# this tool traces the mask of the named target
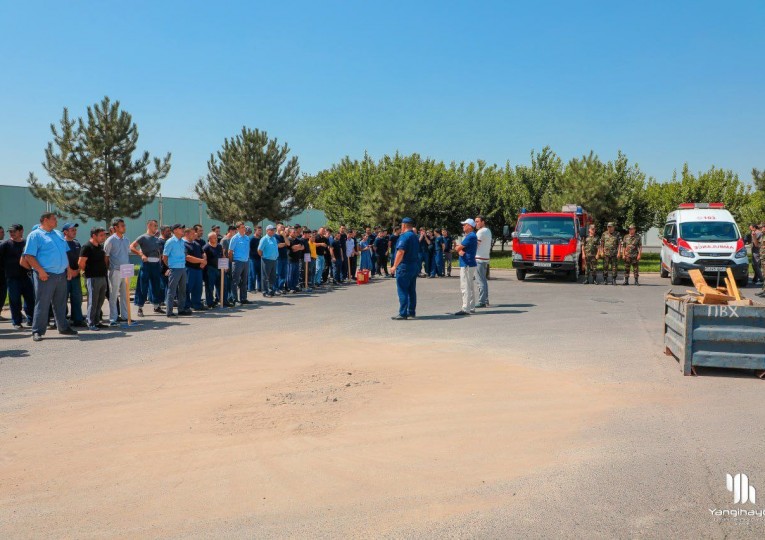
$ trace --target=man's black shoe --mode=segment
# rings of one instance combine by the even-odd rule
[[[155,307],[154,309],[154,313],[163,314],[165,313],[165,310],[161,307]]]
[[[461,310],[456,312],[452,315],[460,317],[463,316],[468,316],[469,314],[469,313],[463,310]]]
[[[179,315],[175,314],[177,313],[171,312],[166,315],[169,318],[175,318]]]
[[[252,302],[248,300],[245,299],[245,300],[240,301],[240,304],[244,305],[251,304]]]
[[[137,315],[140,317],[144,317],[143,307],[139,307],[137,311]]]
[[[235,307],[235,303],[227,302],[225,302],[224,305],[226,307]]]
[[[69,329],[61,330],[60,329],[59,334],[64,335],[78,335],[78,332],[75,330],[71,328],[67,328]]]
[[[109,325],[102,323],[98,323],[95,325],[99,328],[107,328],[111,325]]]
[[[84,321],[80,321],[74,322],[71,324],[71,326],[76,327],[80,327],[84,328],[88,326],[86,322],[87,321],[82,320]]]
[[[180,316],[192,316],[193,314],[194,313],[190,310],[182,310],[184,311],[179,311],[178,314]]]
[[[392,320],[406,320],[409,318],[404,316],[398,315],[391,317]]]

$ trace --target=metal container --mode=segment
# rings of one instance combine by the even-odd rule
[[[684,375],[695,374],[694,368],[698,366],[746,369],[765,371],[765,306],[747,306],[705,305],[689,303],[668,295],[665,298],[664,329],[665,354],[675,356],[682,366]]]

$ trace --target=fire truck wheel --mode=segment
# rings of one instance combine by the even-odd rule
[[[516,269],[516,276],[519,281],[524,281],[526,277],[526,270],[520,269]]]

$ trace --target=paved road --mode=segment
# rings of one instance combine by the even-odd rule
[[[205,335],[245,336],[302,329],[307,338],[341,335],[367,339],[370,343],[401,342],[426,347],[430,339],[454,343],[456,351],[471,347],[476,355],[463,357],[480,371],[482,355],[506,357],[509,363],[545,370],[549,375],[540,391],[554,395],[561,381],[574,376],[590,381],[594,395],[599,388],[622,389],[629,406],[620,405],[602,421],[586,422],[577,445],[562,449],[559,458],[548,467],[535,468],[504,483],[475,488],[475,498],[495,501],[484,508],[450,513],[436,520],[393,526],[386,531],[391,537],[538,537],[762,538],[765,534],[765,518],[720,521],[708,509],[760,509],[765,498],[765,425],[756,414],[765,407],[765,383],[747,372],[703,370],[698,377],[683,377],[677,361],[662,354],[662,295],[670,288],[667,280],[645,275],[642,287],[576,285],[552,279],[533,278],[521,283],[509,272],[496,271],[491,284],[492,306],[467,319],[455,319],[448,314],[459,308],[458,279],[420,280],[418,320],[395,323],[388,318],[396,309],[392,280],[325,293],[283,298],[269,305],[233,310],[226,315],[215,313],[171,323],[148,317],[140,328],[127,332],[82,333],[80,339],[55,337],[35,345],[28,337],[8,331],[8,323],[0,324],[0,414],[27,410],[50,384],[69,387],[94,374],[152,362],[162,344],[187,342],[192,351],[204,346]],[[354,534],[350,522],[334,521],[330,514],[318,519],[315,531],[280,515],[284,528],[260,529],[256,518],[241,517],[198,531],[199,535],[247,537],[292,534],[300,536]],[[758,491],[757,505],[735,505],[725,485],[725,474],[746,473]]]

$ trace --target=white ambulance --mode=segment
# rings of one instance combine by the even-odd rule
[[[748,257],[742,236],[734,219],[723,203],[685,203],[679,205],[678,209],[668,214],[662,237],[661,260],[661,277],[670,277],[673,285],[679,285],[682,279],[689,278],[688,270],[700,269],[710,284],[716,285],[718,276],[722,285],[728,268],[732,268],[738,287],[746,286],[748,279]]]

